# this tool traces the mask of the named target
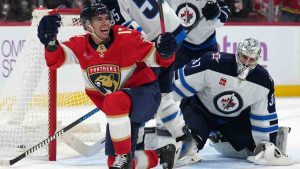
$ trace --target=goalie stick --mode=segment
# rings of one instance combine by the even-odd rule
[[[99,110],[100,109],[96,108],[94,109],[78,119],[60,130],[54,133],[54,134],[31,148],[15,158],[10,160],[0,160],[0,166],[10,166],[21,160],[27,156],[31,154],[42,147],[49,144],[51,141],[56,139],[64,134],[64,133],[80,123],[84,121],[99,111]]]

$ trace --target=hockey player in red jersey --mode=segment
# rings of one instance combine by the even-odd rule
[[[160,35],[155,43],[144,40],[139,32],[115,25],[113,27],[110,22],[109,12],[104,4],[96,3],[87,6],[82,9],[80,16],[84,28],[88,33],[84,35],[75,36],[63,43],[59,43],[56,39],[61,19],[59,15],[52,15],[44,16],[41,20],[38,27],[38,36],[40,40],[45,46],[45,57],[47,64],[50,69],[56,69],[65,64],[76,63],[80,65],[85,85],[85,92],[95,105],[106,114],[108,123],[106,135],[106,142],[105,151],[108,156],[108,165],[110,169],[128,169],[132,168],[132,159],[135,148],[139,125],[151,119],[157,111],[161,98],[156,76],[153,72],[150,67],[168,67],[174,60],[174,53],[176,49],[176,41],[174,37],[171,33],[164,33]],[[168,169],[173,167],[173,162],[166,162],[168,156],[174,156],[175,152],[175,146],[171,144],[152,152],[151,150],[148,154],[148,158],[152,159],[149,168],[154,167],[158,162],[159,157],[161,163],[166,163]]]

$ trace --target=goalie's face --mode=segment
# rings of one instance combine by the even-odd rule
[[[258,63],[258,59],[260,58],[261,49],[258,41],[252,38],[247,38],[249,39],[245,39],[243,42],[239,43],[236,56],[238,78],[242,79],[246,79],[246,78],[251,71],[255,68]]]
[[[102,15],[95,16],[92,18],[91,23],[91,27],[93,28],[94,32],[98,38],[104,41],[108,39],[109,37],[109,32],[111,27],[110,18],[108,14],[100,14]]]

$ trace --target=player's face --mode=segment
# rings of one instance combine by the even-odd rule
[[[101,15],[99,15],[92,18],[91,25],[93,27],[94,31],[98,38],[103,39],[101,40],[105,40],[109,38],[109,32],[111,27],[110,18],[109,20],[109,15],[105,14]]]
[[[257,60],[257,59],[244,55],[241,55],[240,57],[240,61],[244,66],[249,67],[256,64]]]

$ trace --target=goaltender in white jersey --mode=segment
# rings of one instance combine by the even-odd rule
[[[176,71],[175,80],[175,88],[174,97],[178,99],[189,97],[182,102],[181,108],[185,121],[192,131],[193,136],[197,140],[199,149],[202,149],[209,137],[209,133],[213,131],[219,133],[219,140],[230,144],[236,152],[247,149],[249,158],[247,159],[257,164],[270,165],[287,165],[291,164],[285,153],[285,147],[286,139],[279,143],[278,130],[278,119],[275,106],[274,87],[274,83],[267,70],[257,63],[260,57],[261,49],[258,41],[254,39],[250,38],[239,43],[237,54],[221,53],[210,52],[198,59],[193,60],[182,68]],[[220,152],[226,154],[229,149],[224,149]],[[251,155],[257,155],[256,157]]]

